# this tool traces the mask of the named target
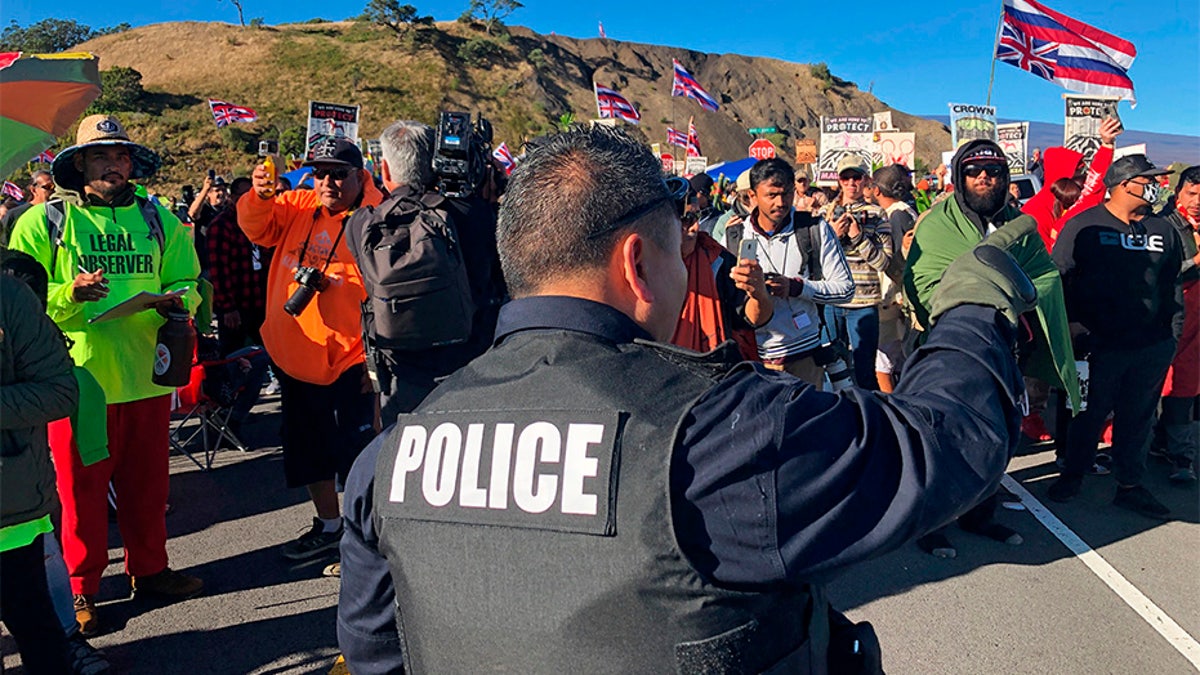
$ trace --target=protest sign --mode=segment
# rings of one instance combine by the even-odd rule
[[[952,176],[953,158],[955,154],[955,151],[946,151],[942,153],[942,165],[947,168],[944,180],[948,184],[953,184]]]
[[[875,159],[876,145],[873,139],[873,121],[872,117],[840,116],[827,117],[822,116],[820,120],[820,149],[815,186],[837,186],[837,165],[842,158],[849,154],[859,155],[869,164],[873,164]]]
[[[685,161],[685,174],[695,175],[704,172],[707,166],[707,157],[703,156],[695,156],[691,157],[687,157]]]
[[[894,125],[892,119],[892,111],[887,111],[873,114],[873,131],[880,132],[894,131],[897,130]]]
[[[997,140],[997,132],[996,107],[986,106],[950,103],[950,125],[952,137],[952,145],[956,149],[965,142],[978,139]]]
[[[915,157],[915,132],[906,132],[893,131],[878,133],[878,143],[879,163],[883,166],[888,166],[894,164],[902,164],[910,169],[914,169]]]
[[[1111,116],[1119,120],[1116,97],[1088,96],[1064,94],[1065,106],[1064,137],[1064,146],[1083,154],[1085,161],[1090,162],[1101,143],[1099,132],[1100,125],[1104,118]]]
[[[359,106],[320,102],[309,100],[309,111],[307,140],[305,158],[311,160],[311,150],[315,144],[327,138],[347,138],[356,143],[358,142]]]
[[[797,142],[796,155],[796,164],[800,165],[815,164],[818,158],[816,143],[815,139],[799,139]]]
[[[997,125],[998,143],[1006,155],[1011,175],[1018,175],[1026,172],[1028,149],[1028,122],[1017,122]]]
[[[662,152],[661,145],[660,143],[651,143],[651,152],[656,156],[661,156]]]

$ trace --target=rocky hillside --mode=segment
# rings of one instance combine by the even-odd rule
[[[247,172],[259,138],[302,139],[309,99],[362,105],[361,136],[372,137],[392,120],[404,118],[433,122],[439,109],[478,110],[493,121],[497,138],[518,152],[522,141],[553,130],[566,115],[582,121],[596,116],[591,81],[614,85],[639,107],[643,118],[638,130],[648,142],[664,142],[666,126],[684,128],[693,115],[709,162],[742,158],[751,139],[745,128],[775,126],[780,132],[771,138],[789,158],[798,138],[816,138],[819,115],[868,114],[889,109],[881,101],[834,77],[818,79],[810,66],[762,58],[709,54],[656,45],[542,35],[514,26],[504,36],[487,36],[481,27],[449,22],[421,30],[417,40],[371,24],[348,22],[241,28],[225,24],[188,22],[152,25],[98,38],[78,46],[100,56],[102,70],[124,65],[140,71],[147,94],[136,110],[122,113],[137,139],[162,152],[165,161],[160,190],[195,181],[207,167],[231,174]],[[895,111],[892,118],[901,129],[917,131],[919,158],[932,165],[950,140],[942,124]],[[706,112],[690,99],[671,97],[672,58],[678,58],[722,104],[719,113]],[[255,108],[261,116],[258,123],[215,129],[206,102],[211,96]]]

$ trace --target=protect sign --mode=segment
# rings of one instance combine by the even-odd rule
[[[872,117],[860,117],[844,116],[828,117],[822,116],[820,120],[820,153],[817,168],[815,184],[819,186],[837,186],[837,166],[842,157],[849,154],[859,155],[870,165],[874,163],[877,148],[874,139],[874,121]]]
[[[1007,159],[1011,175],[1017,175],[1026,173],[1026,168],[1028,152],[1028,122],[1017,122],[997,125],[998,143],[1005,154]]]
[[[310,101],[305,159],[311,159],[313,147],[319,142],[327,138],[347,138],[356,143],[358,142],[359,120],[360,107],[333,103]]]
[[[1086,162],[1090,162],[1101,144],[1099,132],[1100,124],[1106,117],[1111,116],[1119,120],[1117,97],[1089,96],[1082,96],[1064,93],[1065,107],[1064,132],[1064,147],[1082,153]]]
[[[380,483],[376,502],[382,517],[389,518],[539,529],[609,536],[615,534],[616,475],[620,418],[618,412],[588,411],[470,412],[402,416],[381,451],[376,476],[389,477]]]

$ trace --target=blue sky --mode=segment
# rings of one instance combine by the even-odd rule
[[[509,17],[509,23],[525,25],[539,32],[595,38],[601,20],[609,38],[676,46],[703,52],[736,53],[809,63],[825,61],[836,76],[855,82],[894,108],[916,114],[947,115],[947,103],[982,103],[986,97],[990,61],[1001,1],[904,3],[863,0],[856,2],[760,2],[696,0],[674,6],[637,0],[610,0],[604,3],[567,3],[526,0],[526,6]],[[1135,1],[1131,0],[1048,0],[1050,7],[1133,42],[1139,53],[1130,73],[1137,92],[1138,108],[1121,103],[1121,115],[1128,129],[1200,136],[1200,10],[1194,0]],[[228,0],[177,2],[105,3],[77,0],[3,0],[4,18],[26,25],[50,16],[73,19],[96,28],[126,22],[133,25],[184,20],[237,22],[236,10]],[[992,101],[1001,117],[1061,123],[1063,113],[1062,88],[1000,62],[997,66]],[[261,17],[269,24],[294,22],[319,17],[337,21],[360,13],[367,0],[354,0],[347,4],[301,0],[244,0],[245,18]],[[408,1],[439,20],[453,20],[465,9],[468,0]]]

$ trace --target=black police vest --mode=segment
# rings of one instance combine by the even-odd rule
[[[398,625],[409,673],[468,673],[490,671],[521,673],[825,673],[829,608],[820,587],[796,586],[769,593],[734,591],[713,586],[696,572],[681,549],[673,529],[670,478],[676,437],[688,410],[729,368],[729,350],[705,357],[649,342],[619,345],[568,330],[516,333],[441,385],[412,415],[402,415],[379,455],[374,500],[375,525],[395,583]]]

